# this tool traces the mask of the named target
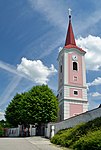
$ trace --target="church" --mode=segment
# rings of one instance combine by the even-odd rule
[[[69,9],[69,21],[67,33],[64,47],[59,51],[58,58],[58,96],[59,108],[59,112],[58,117],[60,122],[61,121],[69,118],[87,111],[88,109],[87,91],[86,76],[85,56],[86,52],[81,48],[76,45],[76,43],[74,35],[72,26],[71,9]]]

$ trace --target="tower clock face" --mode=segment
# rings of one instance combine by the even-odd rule
[[[77,61],[78,59],[77,55],[73,55],[72,58],[72,60]]]

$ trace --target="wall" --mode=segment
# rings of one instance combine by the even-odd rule
[[[72,127],[82,122],[87,122],[99,117],[101,117],[101,108],[97,108],[95,109],[94,109],[90,111],[88,111],[79,115],[75,116],[60,122],[56,123],[51,123],[47,124],[46,133],[45,137],[46,136],[48,138],[52,137],[51,136],[51,133],[52,129],[51,128],[54,124],[54,132],[55,134],[60,130]]]

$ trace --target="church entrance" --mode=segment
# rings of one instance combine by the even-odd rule
[[[37,125],[36,128],[36,136],[45,136],[45,125]]]
[[[31,127],[28,125],[20,125],[20,126],[19,130],[20,128],[19,132],[19,136],[24,137],[29,137],[30,135],[29,128]]]

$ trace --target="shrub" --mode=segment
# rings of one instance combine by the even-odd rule
[[[84,147],[85,149],[85,144],[86,145],[88,146],[88,149],[86,149],[87,150],[91,148],[89,148],[90,142],[92,145],[92,150],[94,146],[98,148],[98,150],[99,150],[99,146],[101,150],[101,146],[100,141],[101,143],[100,139],[101,131],[101,117],[100,117],[86,123],[82,123],[72,128],[59,131],[51,140],[52,143],[66,147],[75,148],[76,150],[86,150],[81,147]],[[99,135],[98,138],[96,132],[98,131]],[[86,144],[88,143],[89,143],[88,145]],[[79,149],[77,148],[80,147]]]
[[[91,133],[90,131],[87,135],[88,136],[85,136],[81,138],[73,144],[72,148],[76,150],[101,150],[101,130],[97,130],[99,131],[95,131]]]
[[[67,130],[59,131],[51,140],[51,142],[58,145],[64,146],[68,145],[69,141],[69,136],[72,130],[72,128],[71,128]],[[68,143],[66,143],[67,141],[68,138]]]
[[[77,141],[78,139],[79,141],[79,137],[80,139],[83,135],[84,136],[88,134],[88,132],[92,131],[90,132],[96,131],[101,129],[101,118],[97,118],[93,120],[86,123],[82,123],[73,128],[72,133],[73,136],[71,137],[73,142]]]

